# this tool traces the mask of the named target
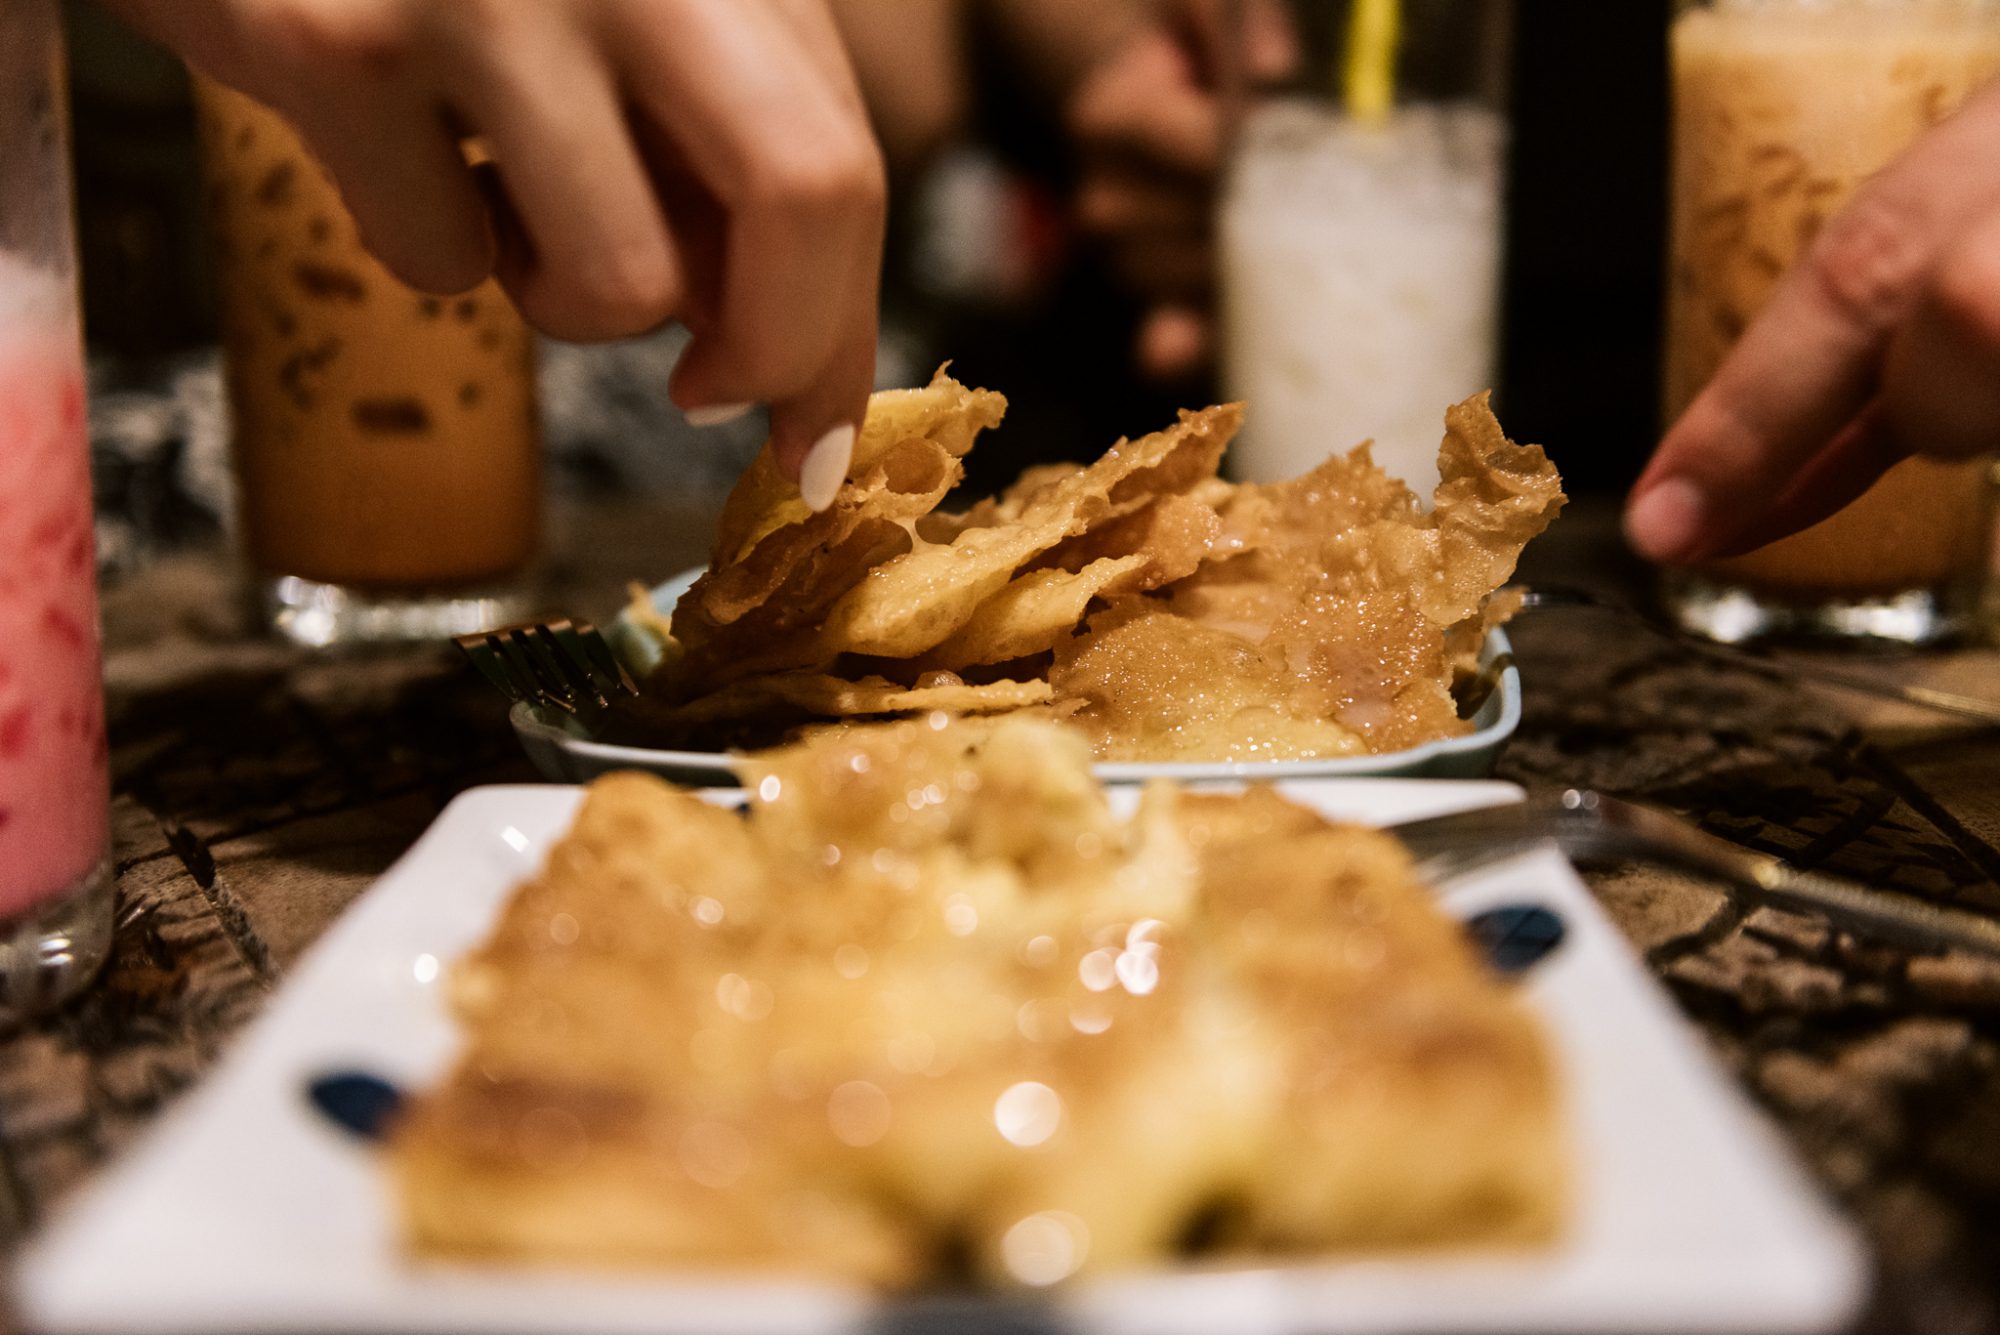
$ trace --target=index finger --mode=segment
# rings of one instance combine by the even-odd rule
[[[1192,41],[1197,54],[1212,83],[1221,84],[1224,70],[1232,62],[1241,62],[1237,72],[1252,85],[1269,84],[1292,76],[1301,57],[1292,15],[1280,0],[1184,0],[1178,17]]]
[[[1890,335],[1912,310],[1926,277],[1954,226],[1996,188],[1985,174],[1972,169],[2000,136],[2000,95],[1989,89],[1868,183],[1832,221],[1789,274],[1706,387],[1669,431],[1633,492],[1626,525],[1636,547],[1658,561],[1687,562],[1713,555],[1743,529],[1860,413],[1874,394]]]
[[[1222,109],[1215,95],[1199,85],[1187,54],[1165,32],[1151,31],[1136,38],[1083,84],[1066,110],[1070,130],[1084,144],[1129,154],[1141,161],[1195,176],[1207,176],[1219,168],[1223,145]]]
[[[713,198],[720,227],[712,299],[672,377],[669,394],[686,408],[767,400],[773,404],[773,447],[785,476],[800,476],[809,453],[834,458],[843,428],[849,440],[865,409],[874,352],[872,333],[885,212],[883,165],[835,31],[820,6],[791,3],[684,5],[671,34],[652,24],[632,23],[624,56],[637,110],[670,142],[683,169]]]

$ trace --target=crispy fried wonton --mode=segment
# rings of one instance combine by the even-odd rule
[[[1512,607],[1492,600],[1522,549],[1562,508],[1560,479],[1540,448],[1509,442],[1480,396],[1448,409],[1433,510],[1375,465],[1365,444],[1286,484],[1231,486],[1215,473],[1243,412],[1237,404],[1184,413],[1170,428],[1114,446],[1094,463],[1033,468],[1004,494],[956,514],[937,511],[977,433],[1000,422],[1002,396],[961,386],[941,370],[927,388],[876,394],[847,480],[827,512],[808,512],[765,454],[744,478],[726,508],[709,569],[674,609],[663,665],[638,713],[650,731],[680,745],[717,744],[822,720],[934,709],[970,714],[1047,706],[1084,729],[1102,760],[1291,760],[1397,750],[1465,731],[1450,689],[1483,637]]]

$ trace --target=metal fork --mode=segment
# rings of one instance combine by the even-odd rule
[[[1574,861],[1589,863],[1630,859],[1669,866],[1715,881],[1754,900],[1822,913],[1837,927],[1927,952],[1953,947],[2000,959],[2000,920],[1798,868],[1709,834],[1675,815],[1587,790],[1570,789],[1557,796],[1403,823],[1389,828],[1411,849],[1425,878],[1439,883],[1551,840]]]
[[[480,673],[511,699],[548,707],[573,715],[608,708],[614,700],[636,696],[639,690],[600,633],[590,624],[561,619],[545,623],[529,623],[453,637]]]

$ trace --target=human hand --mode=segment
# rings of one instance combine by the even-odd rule
[[[1699,396],[1667,434],[1627,503],[1626,530],[1634,546],[1651,559],[1679,564],[1739,553],[1808,526],[1856,498],[1895,462],[1913,453],[1961,458],[2000,450],[2000,169],[2000,84],[1977,95],[1869,182],[1831,219]]]
[[[844,474],[872,381],[886,190],[882,162],[835,28],[821,0],[112,0],[120,11],[211,75],[273,106],[293,122],[338,184],[370,250],[415,288],[459,292],[494,273],[530,322],[560,339],[594,340],[634,335],[676,318],[693,334],[669,386],[672,397],[697,422],[717,422],[768,401],[777,463],[816,508],[829,503]],[[491,154],[490,168],[469,168],[461,142],[476,136]]]
[[[1149,305],[1137,335],[1136,358],[1142,372],[1162,379],[1188,373],[1205,364],[1213,354],[1214,210],[1225,140],[1223,91],[1231,38],[1216,0],[1179,0],[1157,9],[1080,78],[1064,110],[1081,162],[1075,209],[1079,227],[1099,243],[1114,273]],[[1281,8],[1262,0],[1244,5],[1243,83],[1282,79],[1298,58],[1293,36]]]

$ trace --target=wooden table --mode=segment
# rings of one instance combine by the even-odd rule
[[[100,984],[65,1011],[0,1043],[0,1228],[16,1240],[198,1078],[322,930],[424,829],[451,795],[474,783],[533,779],[504,723],[502,703],[445,649],[368,657],[312,655],[244,635],[227,560],[218,553],[165,560],[107,593],[105,610],[119,900],[116,952]],[[1873,1243],[1881,1273],[1868,1331],[2000,1332],[2000,966],[1963,956],[1920,958],[1838,936],[1812,917],[1745,906],[1677,875],[1634,866],[1591,875],[1593,885],[1642,955]],[[1500,773],[1535,790],[1581,783],[1691,811],[1713,830],[1796,861],[1951,901],[2000,910],[2000,738],[1898,707],[1796,685],[1781,675],[1702,662],[1610,613],[1553,610],[1524,617],[1514,632],[1526,687],[1526,718]],[[656,580],[701,558],[710,518],[700,511],[626,503],[559,514],[549,575],[553,603],[588,616],[611,612],[627,579]],[[1531,552],[1526,574],[1641,596],[1645,577],[1621,552],[1608,506],[1578,506]],[[1866,665],[1875,671],[2000,696],[2000,653],[1985,651]]]

